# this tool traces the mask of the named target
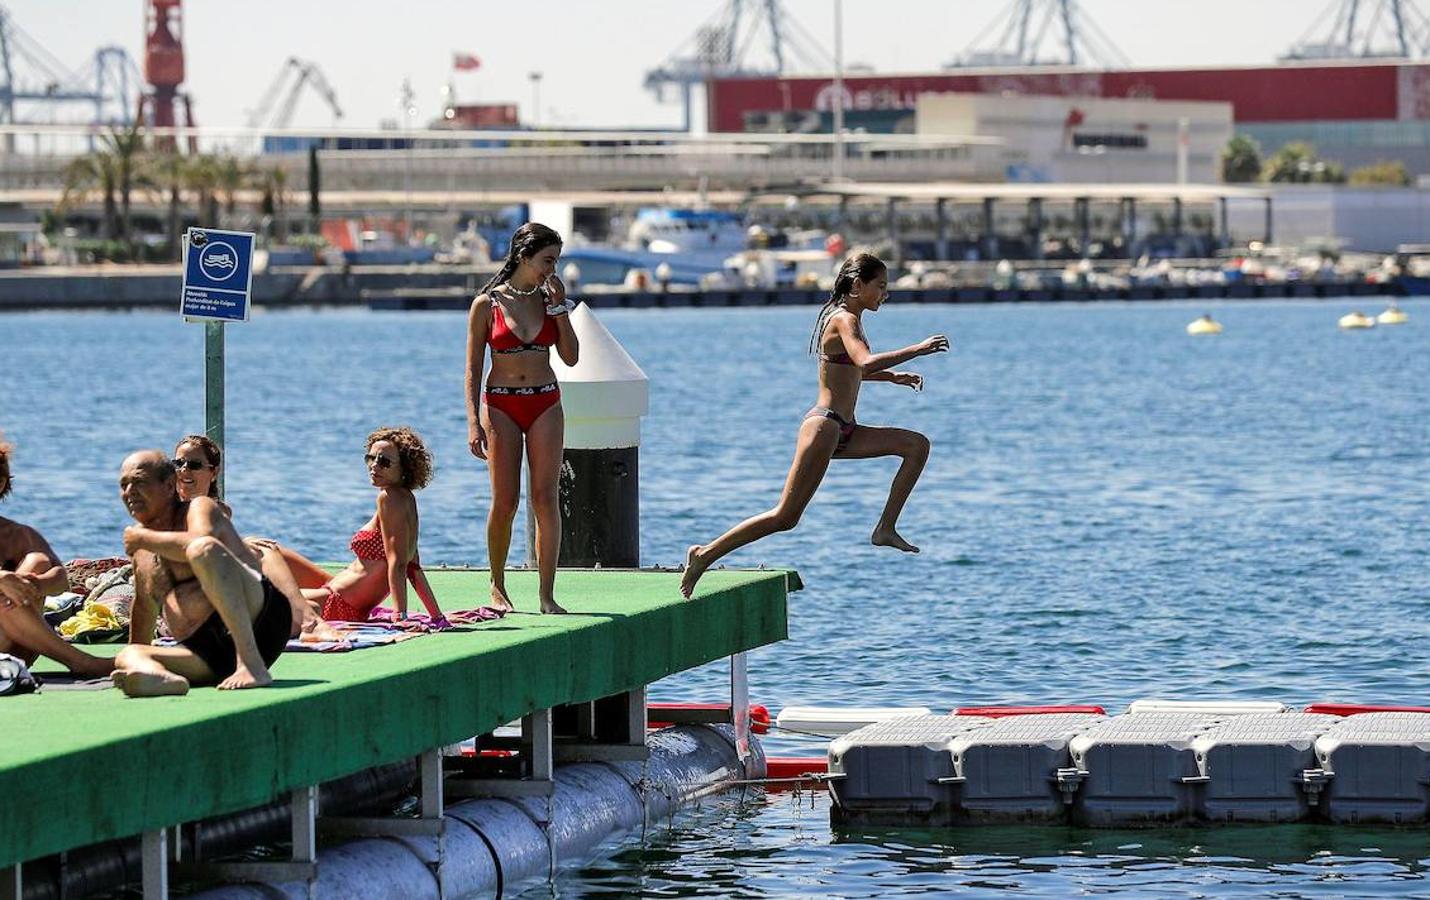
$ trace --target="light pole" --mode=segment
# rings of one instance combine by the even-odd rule
[[[842,17],[842,0],[834,0],[835,52],[833,131],[834,131],[834,149],[832,173],[834,180],[842,179],[844,156],[844,113]]]
[[[412,137],[410,131],[410,121],[416,111],[413,105],[415,94],[409,78],[404,78],[400,96],[403,130],[403,138],[405,145],[403,182],[405,199],[404,210],[404,240],[410,243],[412,232],[412,207],[411,184],[412,150]]]
[[[543,76],[542,72],[536,71],[532,71],[527,75],[532,84],[533,96],[533,106],[532,123],[533,127],[540,127],[540,86]]]

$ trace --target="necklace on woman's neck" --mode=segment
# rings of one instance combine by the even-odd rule
[[[512,294],[516,296],[527,297],[534,295],[541,289],[540,281],[528,290],[522,290],[515,287],[514,283],[507,281],[506,285]]]

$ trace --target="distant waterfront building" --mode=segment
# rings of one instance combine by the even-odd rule
[[[1187,145],[1188,182],[1214,183],[1220,180],[1220,156],[1234,130],[1230,103],[1109,99],[1069,96],[999,96],[975,93],[923,93],[916,98],[915,127],[918,134],[972,134],[1004,140],[1008,182],[1059,182],[1148,183],[1177,181],[1178,143],[1185,122]]]
[[[1269,66],[1104,71],[1067,67],[962,69],[950,72],[848,76],[843,81],[846,129],[883,133],[918,131],[915,115],[920,94],[961,92],[997,95],[1053,95],[1074,97],[1223,102],[1232,105],[1235,131],[1256,139],[1267,154],[1294,140],[1313,143],[1322,157],[1341,161],[1348,169],[1382,160],[1400,160],[1413,175],[1430,173],[1430,63],[1393,60],[1291,61]],[[836,94],[831,76],[714,79],[709,85],[709,130],[713,132],[818,132],[831,130]]]

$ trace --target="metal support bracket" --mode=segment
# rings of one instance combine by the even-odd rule
[[[445,817],[442,747],[425,750],[418,758],[420,815],[416,818],[382,817],[325,817],[316,820],[317,828],[326,836],[359,837],[429,837],[436,840],[433,856],[422,860],[432,873],[437,884],[439,898],[446,898],[445,867],[445,836],[447,821]],[[297,846],[295,836],[295,856]]]
[[[161,829],[143,832],[141,839],[141,856],[142,890],[143,900],[167,900],[169,894],[168,829]]]
[[[1074,797],[1080,786],[1090,774],[1087,770],[1082,770],[1074,767],[1056,769],[1053,774],[1052,779],[1062,794],[1064,805],[1071,805],[1074,801]]]
[[[1323,768],[1304,769],[1296,779],[1307,796],[1308,805],[1314,807],[1319,805],[1319,797],[1329,781],[1333,777],[1333,773]]]
[[[17,863],[3,870],[3,880],[0,880],[0,900],[22,900],[23,892],[22,863]]]
[[[731,672],[730,679],[731,713],[735,734],[735,747],[739,761],[744,766],[751,755],[750,740],[750,721],[747,660],[746,652],[739,652],[730,657]]]
[[[290,795],[290,827],[292,851],[290,860],[251,862],[208,862],[199,860],[175,863],[170,867],[176,877],[213,879],[240,882],[305,882],[308,898],[315,898],[317,887],[317,850],[319,791],[315,784],[294,789]],[[147,885],[148,847],[146,843],[145,850],[146,882],[146,900],[148,900]]]

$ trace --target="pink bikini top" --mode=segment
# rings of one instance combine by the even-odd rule
[[[376,560],[385,558],[385,549],[381,531],[377,529],[361,529],[353,535],[349,545],[351,550],[359,560]],[[418,568],[417,561],[413,560],[406,565],[407,574],[411,574]]]

